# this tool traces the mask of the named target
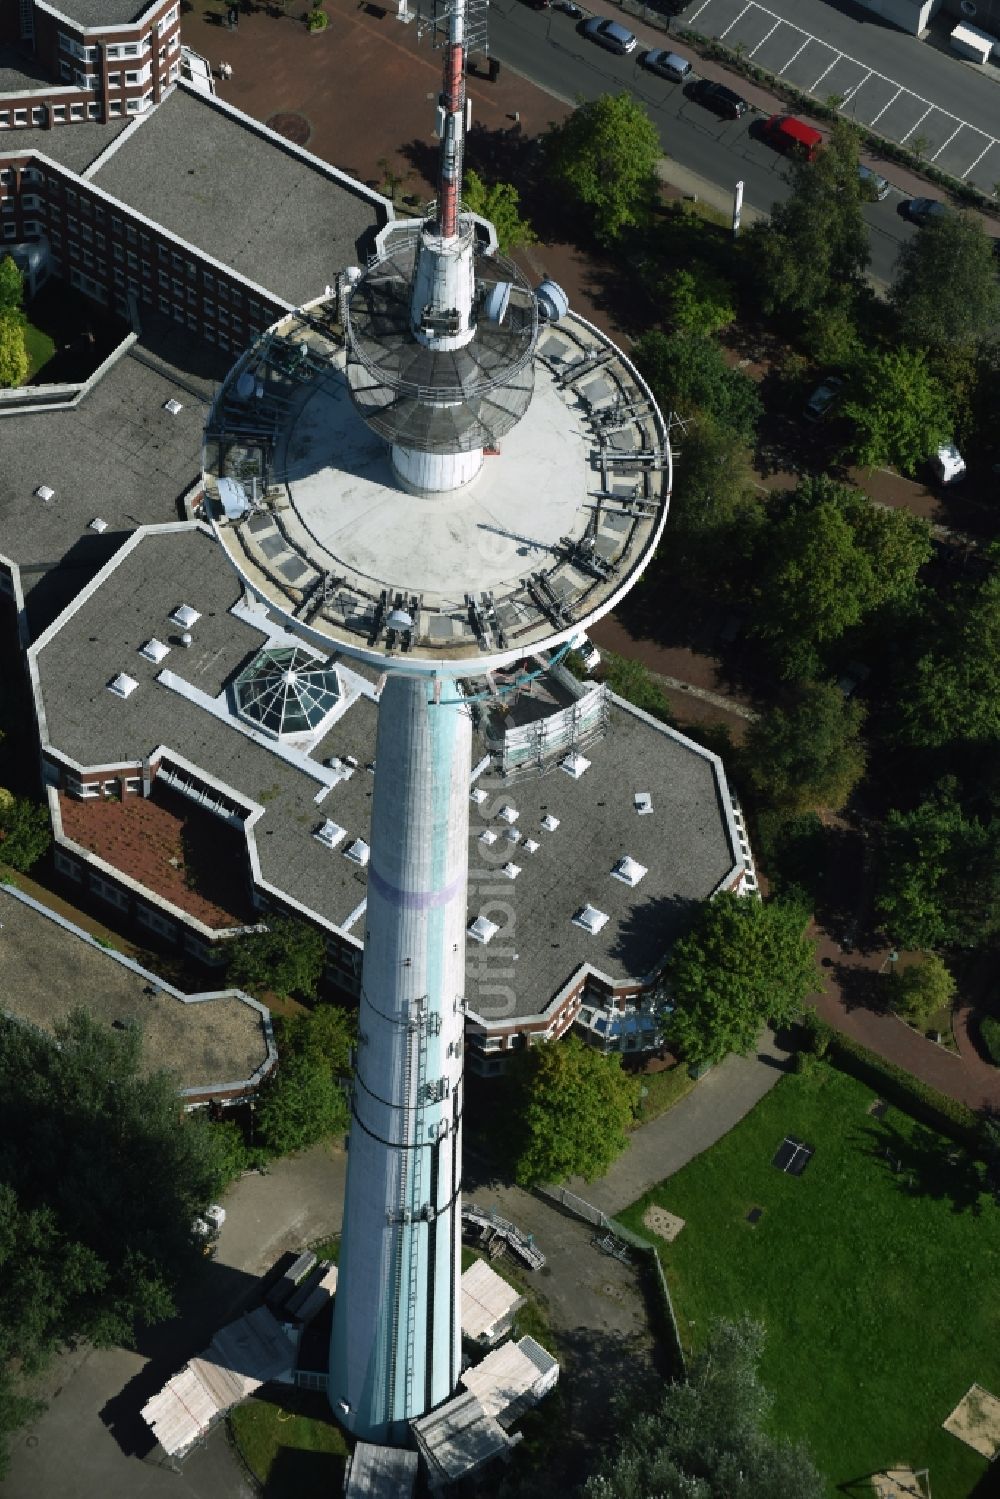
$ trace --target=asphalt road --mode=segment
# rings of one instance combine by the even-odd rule
[[[752,111],[739,121],[721,120],[686,96],[685,87],[653,76],[639,65],[640,49],[628,57],[618,57],[583,39],[572,19],[555,10],[534,11],[520,0],[492,0],[490,7],[490,51],[499,61],[569,103],[626,88],[642,101],[658,129],[665,153],[692,171],[714,183],[733,186],[741,178],[745,184],[745,202],[764,212],[787,195],[786,160],[754,135],[763,115]],[[865,205],[864,212],[871,230],[871,276],[888,283],[901,244],[915,230],[898,213],[903,197],[895,188],[884,202]]]

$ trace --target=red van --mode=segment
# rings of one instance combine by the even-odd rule
[[[775,115],[766,122],[763,128],[764,137],[776,149],[793,156],[797,156],[810,162],[814,160],[819,149],[823,143],[823,137],[820,131],[794,117]]]

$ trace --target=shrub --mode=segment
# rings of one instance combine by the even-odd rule
[[[328,18],[325,12],[318,8],[310,10],[306,15],[305,20],[307,29],[311,32],[317,32],[321,31],[327,27],[329,23]]]
[[[1000,1067],[1000,1019],[994,1016],[985,1016],[980,1023],[980,1035],[985,1049],[991,1062],[996,1066]]]

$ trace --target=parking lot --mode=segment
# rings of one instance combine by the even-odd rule
[[[836,98],[842,114],[896,142],[907,145],[936,167],[991,194],[1000,173],[1000,138],[939,105],[783,17],[752,0],[696,0],[680,23],[738,50],[744,60],[762,68],[823,102]],[[993,116],[1000,121],[1000,91]]]

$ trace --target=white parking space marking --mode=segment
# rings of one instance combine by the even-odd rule
[[[858,96],[866,89],[865,99],[876,111],[865,123],[872,129],[888,115],[880,133],[902,144],[909,140],[932,114],[934,139],[924,145],[936,146],[931,162],[940,157],[965,129],[985,143],[960,180],[968,180],[994,146],[1000,145],[1000,140],[846,54],[755,0],[749,0],[733,15],[733,6],[722,0],[703,0],[683,23],[691,28],[702,15],[711,25],[709,13],[719,16],[720,24],[731,18],[721,31],[707,32],[721,41],[739,28],[745,35],[742,42],[734,38],[736,46],[753,48],[745,55],[752,57],[774,38],[787,45],[786,30],[797,43],[786,60],[774,70],[774,77],[785,78],[812,95],[836,68],[839,75],[846,73],[845,86],[837,89],[842,113],[850,103],[850,116],[864,120],[857,108]],[[810,83],[799,78],[789,78],[792,68],[813,42],[823,50],[823,58],[832,57]],[[762,37],[759,32],[760,20],[770,20],[771,26]],[[818,64],[814,59],[806,80]],[[892,95],[883,101],[885,90]],[[984,179],[980,186],[989,191]],[[944,137],[938,145],[939,132]]]
[[[825,69],[820,74],[809,88],[808,92],[813,93],[819,84],[840,60],[843,55],[842,53],[837,53]]]
[[[753,4],[753,0],[751,0],[730,24],[725,30],[720,33],[720,40],[724,38],[728,33],[751,8],[756,8]]]
[[[900,139],[901,144],[905,143],[909,137],[932,111],[935,106],[929,106],[919,118]]]
[[[777,76],[784,74],[801,53],[810,43],[816,39],[808,34],[805,39],[784,65],[777,71]]]
[[[947,139],[929,159],[933,163],[941,153],[951,143],[964,127],[964,125],[960,123]]]
[[[767,33],[748,55],[748,58],[752,58],[759,49],[771,36],[778,28],[782,24],[779,19],[771,28]]]
[[[869,128],[873,127],[881,117],[896,101],[904,91],[902,87],[899,87],[891,98],[868,123]]]

